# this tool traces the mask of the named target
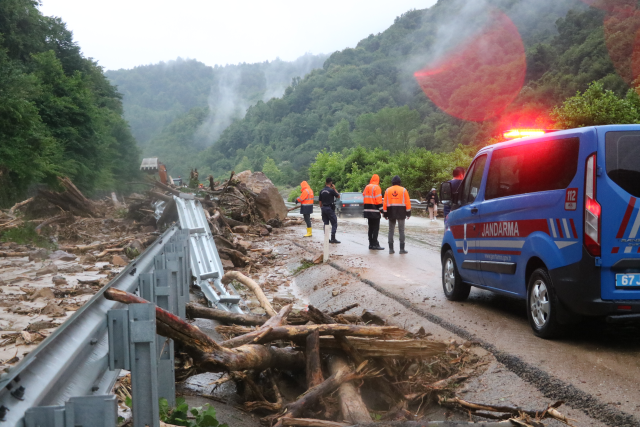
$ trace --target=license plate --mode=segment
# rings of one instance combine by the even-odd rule
[[[616,274],[616,287],[640,287],[640,273],[636,274]]]
[[[357,204],[352,204],[348,206],[352,207],[358,207],[361,205]]]

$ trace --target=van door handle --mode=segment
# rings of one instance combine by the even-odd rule
[[[478,212],[478,208],[474,207],[472,207],[470,211],[471,211],[472,214],[477,214]]]

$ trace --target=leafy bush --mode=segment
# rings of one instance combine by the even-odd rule
[[[6,230],[0,234],[0,241],[5,242],[14,242],[21,245],[31,245],[48,249],[55,249],[56,245],[47,238],[37,233],[34,225],[28,223],[22,226]]]
[[[228,427],[227,424],[221,424],[217,421],[215,409],[208,404],[201,407],[196,407],[190,409],[184,398],[176,398],[176,408],[170,408],[166,399],[160,398],[160,417],[161,421],[170,424],[189,427]],[[190,414],[193,416],[193,421],[189,420]]]

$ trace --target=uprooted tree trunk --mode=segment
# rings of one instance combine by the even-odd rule
[[[94,204],[83,195],[71,181],[68,177],[63,178],[59,177],[58,179],[60,183],[65,189],[65,191],[60,193],[51,191],[43,190],[39,191],[40,196],[49,202],[66,212],[69,212],[74,215],[84,217],[101,217]]]

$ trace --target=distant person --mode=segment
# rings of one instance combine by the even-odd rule
[[[463,179],[465,175],[465,169],[461,167],[456,167],[453,171],[452,176],[453,174],[453,179],[447,182],[451,183],[451,197],[456,194]],[[446,219],[451,209],[451,204],[445,204],[443,210],[444,217],[446,223]]]
[[[332,227],[331,232],[331,238],[329,243],[336,244],[342,243],[335,238],[337,227],[337,217],[335,213],[335,200],[340,197],[331,178],[326,178],[326,184],[319,194],[319,202],[321,209],[323,223],[327,226],[330,222]]]
[[[434,189],[433,187],[426,197],[426,201],[430,219],[432,222],[436,221],[437,211],[439,200],[435,187]]]
[[[405,249],[405,219],[409,219],[411,215],[411,204],[407,190],[401,186],[401,178],[397,175],[392,178],[392,186],[385,191],[383,202],[383,214],[385,218],[389,220],[389,231],[388,235],[389,249],[389,254],[394,254],[394,234],[396,222],[398,224],[400,247],[400,254],[404,254],[408,253]]]
[[[301,195],[296,200],[296,204],[299,203],[301,204],[300,214],[302,214],[307,227],[307,234],[302,237],[312,237],[312,231],[310,215],[314,212],[313,211],[314,193],[307,182],[303,181],[301,184]]]
[[[382,195],[381,189],[379,185],[380,179],[378,175],[374,174],[370,180],[370,184],[366,186],[363,192],[364,200],[364,216],[368,221],[368,230],[369,250],[385,250],[380,245],[378,239],[379,230],[380,226],[381,214],[383,210]]]

